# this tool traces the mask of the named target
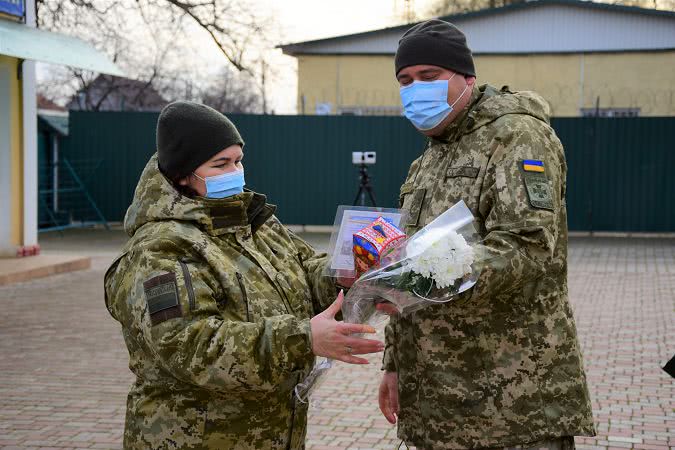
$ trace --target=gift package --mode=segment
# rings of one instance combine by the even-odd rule
[[[370,224],[353,235],[353,249],[355,266],[358,277],[370,269],[379,266],[382,257],[390,252],[405,239],[406,235],[388,220],[382,217],[379,217]]]

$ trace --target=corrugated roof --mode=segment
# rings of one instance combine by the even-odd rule
[[[669,31],[672,30],[672,39],[668,40],[671,45],[660,45],[653,48],[649,45],[645,46],[634,46],[628,50],[659,50],[675,48],[675,12],[636,7],[575,0],[536,0],[477,11],[451,15],[441,17],[441,19],[458,24],[463,29],[469,24],[486,19],[497,20],[515,13],[533,12],[544,7],[554,7],[572,9],[582,12],[611,13],[626,15],[632,15],[643,19],[652,18],[661,22],[665,19],[669,24]],[[399,36],[416,23],[402,25],[364,32],[321,39],[287,44],[278,46],[286,54],[290,55],[313,54],[392,54],[395,50]],[[376,50],[369,50],[362,53],[355,48],[366,40],[373,42]],[[609,48],[600,48],[595,51],[619,51],[626,50],[618,47],[613,49]],[[585,51],[594,51],[591,49],[581,49]],[[473,50],[472,40],[469,43]],[[502,50],[495,53],[504,53]]]

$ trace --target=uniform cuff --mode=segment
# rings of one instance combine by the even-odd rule
[[[310,319],[305,319],[297,322],[297,331],[286,338],[286,348],[290,357],[289,360],[291,371],[300,370],[304,370],[309,366],[313,364],[314,356],[312,349],[312,340]]]
[[[397,372],[397,367],[394,356],[394,346],[387,346],[384,351],[382,365],[381,370],[389,372]]]

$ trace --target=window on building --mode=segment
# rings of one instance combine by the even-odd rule
[[[640,108],[582,108],[581,113],[582,117],[601,117],[605,118],[620,117],[639,117],[640,113]]]

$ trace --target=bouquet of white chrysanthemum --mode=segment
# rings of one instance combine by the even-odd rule
[[[451,301],[459,294],[474,286],[485,262],[485,255],[479,244],[480,237],[474,225],[474,217],[464,202],[460,201],[429,224],[381,257],[379,266],[363,274],[353,285],[345,297],[342,308],[344,321],[348,323],[369,323],[373,326],[388,316],[376,308],[378,303],[389,302],[402,316],[430,305]],[[296,386],[295,393],[299,401],[306,402],[313,391],[330,368],[331,360],[323,360],[316,365],[307,378]]]
[[[376,323],[386,316],[376,308],[377,303],[390,302],[402,316],[431,304],[448,302],[474,285],[480,273],[485,258],[478,244],[480,239],[474,224],[474,217],[464,202],[460,201],[428,225],[417,232],[382,259],[380,266],[367,272],[356,281],[345,298],[342,310],[345,322],[354,323]]]

